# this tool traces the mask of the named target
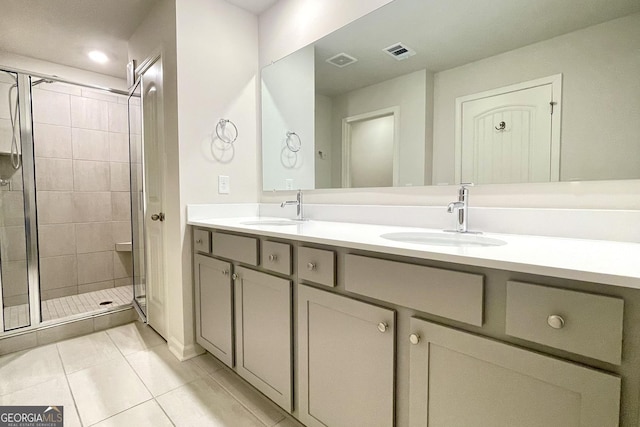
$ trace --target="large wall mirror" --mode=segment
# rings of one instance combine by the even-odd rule
[[[262,69],[262,129],[264,190],[275,190],[443,185],[472,182],[480,184],[631,179],[640,179],[640,1],[634,0],[396,0],[312,44]]]

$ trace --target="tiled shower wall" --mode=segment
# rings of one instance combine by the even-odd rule
[[[131,242],[127,97],[57,83],[51,84],[45,83],[33,88],[33,109],[40,266],[40,287],[43,300],[119,286],[132,284],[131,252],[115,252],[115,243]]]

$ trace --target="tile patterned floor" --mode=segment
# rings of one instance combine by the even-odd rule
[[[72,315],[91,312],[113,307],[130,304],[133,297],[132,286],[122,286],[97,291],[47,300],[42,302],[42,320],[45,321],[68,317]],[[21,305],[4,308],[5,329],[8,330],[27,325],[29,325],[28,304]],[[113,301],[108,305],[99,305],[105,301]]]
[[[303,426],[288,416],[278,407],[248,385],[224,365],[208,354],[181,363],[170,353],[164,340],[149,327],[139,322],[133,322],[116,328],[0,357],[0,405],[64,405],[65,426],[97,426],[104,427],[141,426],[292,427]]]

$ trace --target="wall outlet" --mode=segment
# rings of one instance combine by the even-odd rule
[[[285,189],[288,190],[293,190],[293,179],[285,179]]]
[[[230,192],[230,180],[229,176],[218,175],[218,193],[221,194],[229,194]]]

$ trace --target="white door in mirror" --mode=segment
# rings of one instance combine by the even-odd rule
[[[509,86],[492,91],[468,96],[458,100],[461,102],[458,127],[461,133],[461,139],[456,161],[459,166],[459,182],[473,182],[481,184],[503,183],[542,182],[558,181],[559,177],[559,133],[552,131],[553,126],[558,126],[559,114],[553,114],[554,100],[558,87],[552,75],[545,84],[537,80],[514,86]]]

